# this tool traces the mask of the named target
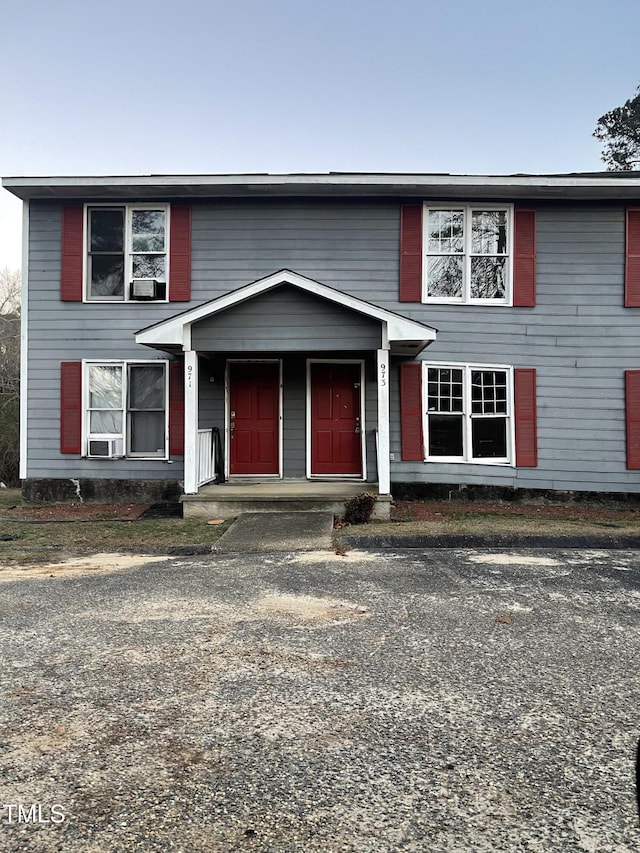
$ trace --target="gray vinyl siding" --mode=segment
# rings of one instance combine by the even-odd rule
[[[392,462],[392,480],[440,483],[478,484],[559,490],[640,491],[640,473],[626,469],[624,370],[640,367],[640,311],[624,308],[625,208],[621,205],[594,204],[587,206],[554,205],[538,206],[537,239],[537,305],[531,308],[424,305],[417,310],[428,312],[429,322],[439,330],[437,341],[422,354],[424,360],[437,362],[496,363],[537,369],[538,466],[534,468],[473,464]],[[399,415],[392,419],[391,449],[400,460]],[[392,399],[397,410],[398,370],[393,375]]]
[[[181,479],[183,475],[183,457],[177,456],[170,461],[129,459],[123,460],[81,459],[77,455],[60,453],[60,362],[87,359],[170,359],[167,354],[134,345],[133,334],[152,315],[159,320],[175,313],[175,305],[147,305],[151,312],[141,312],[140,304],[88,304],[60,301],[61,205],[31,202],[30,215],[28,325],[29,347],[28,370],[28,392],[29,406],[27,431],[28,453],[27,476],[52,478]]]
[[[157,478],[182,477],[182,458],[170,465],[156,461],[92,461],[59,454],[59,361],[87,358],[166,358],[163,353],[134,345],[133,332],[282,269],[289,269],[337,289],[435,327],[439,337],[420,357],[434,362],[493,363],[536,368],[538,385],[538,467],[516,469],[512,466],[401,462],[398,361],[391,360],[391,425],[392,479],[396,481],[504,485],[526,488],[640,491],[640,472],[625,469],[624,369],[640,368],[640,309],[623,308],[625,210],[623,204],[537,204],[537,306],[532,308],[399,303],[398,272],[400,201],[278,200],[194,202],[192,220],[192,303],[67,304],[59,300],[61,204],[40,202],[31,204],[30,231],[28,477],[92,476]],[[301,346],[303,335],[330,327],[336,334],[326,339],[327,349],[376,348],[367,321],[357,318],[348,335],[342,322],[353,315],[323,306],[333,316],[309,329],[302,296],[284,307],[279,330],[295,327],[279,350]],[[304,418],[300,418],[303,386],[292,376],[285,391],[284,406],[289,432],[285,449],[288,477],[304,473]],[[208,384],[201,394],[200,425],[215,425],[225,416],[218,385]],[[375,443],[375,374],[370,366],[367,387],[367,438],[370,475]],[[230,329],[221,317],[201,324],[195,335],[213,335],[231,351]],[[251,335],[261,332],[260,345],[275,351],[276,326],[260,330],[253,313]],[[317,339],[310,338],[309,350],[315,349]],[[285,360],[285,381],[291,365]]]
[[[194,324],[192,328],[192,347],[198,351],[254,352],[272,350],[310,352],[316,351],[378,349],[381,345],[381,323],[323,299],[288,286],[281,286]]]

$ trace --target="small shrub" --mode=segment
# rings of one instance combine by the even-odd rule
[[[372,493],[362,492],[348,499],[344,504],[345,508],[344,521],[347,524],[364,524],[369,522],[373,511],[374,505],[377,499],[376,495]]]

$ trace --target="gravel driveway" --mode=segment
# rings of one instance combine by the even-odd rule
[[[286,851],[607,851],[623,853],[640,849],[635,783],[636,748],[640,734],[640,552],[439,550],[386,553],[243,555],[171,559],[135,565],[98,560],[63,571],[13,573],[0,586],[0,634],[2,657],[0,849],[6,851],[112,852]]]

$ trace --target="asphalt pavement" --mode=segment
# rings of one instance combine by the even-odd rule
[[[337,851],[584,851],[626,853],[640,849],[635,773],[640,723],[640,553],[636,551],[466,549],[233,554],[171,559],[106,572],[97,562],[82,573],[28,573],[0,585],[1,702],[0,707],[0,850],[45,853],[260,851],[315,853]]]

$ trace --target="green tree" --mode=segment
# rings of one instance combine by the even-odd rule
[[[593,135],[604,144],[602,159],[609,171],[628,171],[637,168],[640,164],[640,86],[638,86],[635,96],[627,100],[623,106],[614,108],[599,118]]]
[[[19,452],[20,448],[19,433],[20,389],[20,273],[6,268],[0,270],[0,480],[7,485],[17,485],[19,481]]]

